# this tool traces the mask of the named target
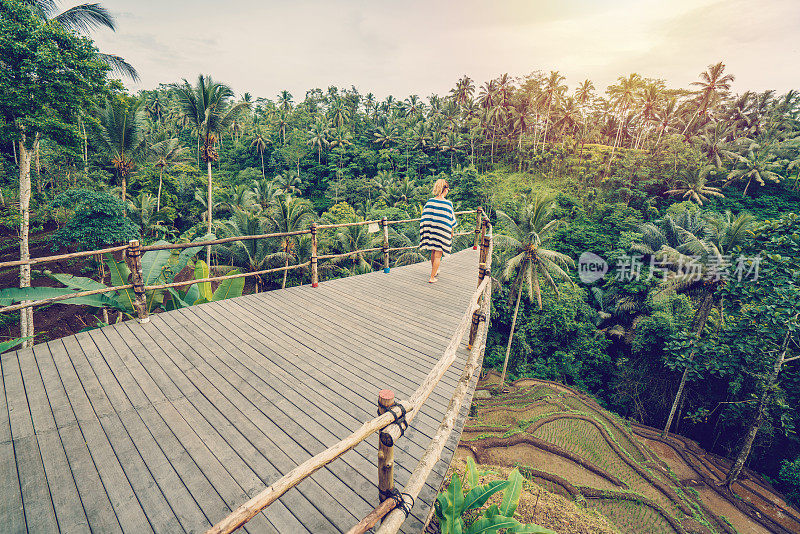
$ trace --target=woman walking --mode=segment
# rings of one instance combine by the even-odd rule
[[[429,199],[425,205],[422,214],[420,224],[420,249],[431,251],[431,275],[428,283],[435,283],[443,253],[450,253],[454,228],[456,221],[452,203],[445,198],[450,189],[446,180],[440,179],[435,182],[433,189],[434,198]]]

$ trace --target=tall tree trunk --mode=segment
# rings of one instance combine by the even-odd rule
[[[731,490],[733,484],[738,478],[750,453],[754,440],[763,421],[765,409],[773,387],[777,379],[783,365],[791,337],[791,330],[788,328],[780,349],[779,354],[774,363],[772,371],[765,381],[760,397],[758,406],[755,412],[749,428],[735,461],[728,474],[724,483],[727,488]]]
[[[82,133],[84,143],[83,150],[84,174],[88,179],[88,137],[85,128],[85,124],[83,120],[80,121],[81,125]]]
[[[17,151],[17,143],[16,141],[12,141],[12,148],[14,157],[14,161],[17,166],[19,163]]]
[[[207,177],[208,181],[207,188],[207,225],[208,233],[210,234],[212,230],[212,208],[213,204],[212,199],[212,165],[210,157],[207,162]],[[206,249],[206,262],[209,267],[211,266],[211,246],[209,245]]]
[[[695,338],[692,342],[692,347],[688,362],[682,374],[681,380],[666,423],[661,435],[664,436],[668,433],[671,426],[683,393],[689,370],[694,361],[696,354],[696,346],[709,316],[713,301],[713,293],[708,293],[705,297],[700,307],[697,312],[694,323]]]
[[[521,299],[522,291],[522,282],[519,285],[518,293],[516,301],[515,308],[508,340],[504,363],[500,381],[500,387],[503,389],[509,357],[512,344],[514,331]]]
[[[160,167],[160,171],[159,184],[157,196],[157,207],[156,211],[159,212],[160,210],[160,198],[162,190],[163,176],[163,167]]]
[[[35,134],[33,146],[34,154],[35,166],[37,174],[37,192],[40,196],[42,192],[41,163],[40,162],[40,133],[38,132]]]
[[[19,192],[20,226],[20,261],[30,260],[29,238],[31,183],[30,178],[31,155],[25,144],[25,135],[17,142],[19,155]],[[20,337],[34,337],[33,308],[25,308],[20,311]],[[31,287],[31,265],[20,265],[20,271],[19,288]],[[29,347],[33,345],[33,339],[23,342],[23,347]]]
[[[289,257],[288,252],[287,254],[284,267],[288,268],[283,271],[283,277],[281,289],[285,289],[288,271],[289,261]]]
[[[263,153],[263,149],[261,150],[260,151],[261,160],[262,170],[262,179],[265,178],[265,170]]]

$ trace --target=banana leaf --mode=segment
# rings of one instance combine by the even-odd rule
[[[9,341],[0,342],[0,354],[4,352],[12,349],[26,341],[32,338],[29,336],[27,337],[19,338],[8,340]]]
[[[212,300],[213,296],[210,282],[204,282],[194,285],[198,287],[200,295],[199,300],[203,302],[209,302]],[[204,261],[200,260],[195,263],[195,272],[194,276],[196,280],[209,278],[210,274],[209,266]],[[196,300],[194,304],[198,303]]]
[[[228,279],[222,281],[221,283],[213,293],[211,301],[217,301],[241,296],[244,288],[245,280],[243,276],[242,278]],[[240,270],[233,270],[228,273],[228,275],[239,274]]]
[[[154,285],[161,275],[172,255],[172,250],[156,250],[154,251],[149,251],[142,255],[141,262],[144,285]],[[165,245],[170,243],[162,240],[153,244],[155,245]]]
[[[35,301],[65,295],[77,292],[73,289],[67,288],[35,287],[30,287],[26,288],[12,288],[0,290],[0,305],[5,306],[25,301]],[[104,299],[105,295],[101,294],[66,299],[58,302],[60,304],[86,305],[100,308],[105,307],[114,307],[112,303],[108,299]]]
[[[131,273],[125,262],[116,262],[111,254],[106,254],[106,264],[109,271],[112,286],[128,285],[128,280]],[[125,313],[133,313],[134,309],[133,305],[135,298],[132,288],[115,291],[109,295],[117,300]]]

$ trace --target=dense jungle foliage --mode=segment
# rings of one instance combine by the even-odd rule
[[[448,178],[457,210],[484,206],[498,235],[493,274],[501,283],[495,297],[486,365],[503,367],[516,308],[518,312],[508,360],[508,378],[528,376],[556,380],[582,388],[622,415],[692,437],[709,450],[732,457],[741,454],[795,498],[800,492],[796,420],[800,411],[800,363],[797,358],[800,297],[800,99],[795,92],[732,92],[733,77],[722,62],[710,66],[685,88],[671,88],[663,81],[629,73],[604,90],[587,79],[570,88],[559,71],[501,76],[481,84],[464,75],[447,94],[380,98],[353,87],[310,88],[304,96],[282,91],[274,97],[240,93],[205,74],[131,94],[105,72],[127,66],[100,53],[74,30],[87,29],[30,7],[38,3],[2,0],[0,59],[0,215],[5,253],[22,243],[20,257],[27,257],[29,237],[44,236],[54,250],[88,250],[138,237],[145,243],[197,239],[209,232],[221,237],[303,229],[313,220],[329,222],[417,217],[436,178]],[[214,247],[210,269],[256,270],[306,261],[311,251],[305,238]],[[375,235],[356,227],[321,236],[324,254],[374,247]],[[379,269],[379,256],[361,254],[321,267],[324,278]],[[579,257],[588,251],[608,261],[608,273],[592,283],[581,282]],[[256,291],[309,282],[308,272],[302,270],[257,279]],[[391,234],[398,246],[418,244],[416,229]],[[426,259],[414,251],[392,259],[397,265]],[[112,281],[99,260],[94,278],[100,283]],[[23,312],[21,335],[35,335]],[[65,49],[96,55],[78,60]],[[155,307],[178,303],[165,296]]]

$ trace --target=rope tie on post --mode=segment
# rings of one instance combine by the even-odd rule
[[[485,321],[486,317],[484,313],[477,309],[473,314],[472,319],[472,323],[469,336],[469,341],[467,347],[468,350],[471,350],[473,346],[477,332],[480,321]]]
[[[478,246],[481,242],[480,238],[482,222],[482,207],[478,207],[476,210],[476,227],[474,231],[475,235],[474,245],[473,246],[473,250],[477,250]]]
[[[317,226],[317,222],[312,222],[310,226],[311,240],[311,282],[312,288],[318,287],[318,259]]]
[[[402,437],[408,427],[408,423],[406,417],[407,412],[405,407],[401,404],[394,402],[391,405],[379,407],[385,411],[383,412],[379,412],[379,415],[388,411],[393,415],[394,421],[388,425],[380,434],[380,442],[389,447],[393,446],[394,441],[391,435],[384,430],[392,425],[397,425],[400,430],[400,434],[399,437]],[[394,409],[399,408],[399,413]]]
[[[415,503],[414,499],[410,494],[401,492],[395,488],[391,488],[391,490],[385,492],[381,490],[380,494],[381,502],[390,499],[395,500],[395,508],[400,510],[404,513],[406,518],[408,517]],[[406,499],[407,496],[410,501],[410,504]]]
[[[389,242],[388,221],[386,217],[383,217],[381,220],[382,231],[383,235],[383,244],[382,248],[384,273],[390,273],[389,256]]]

